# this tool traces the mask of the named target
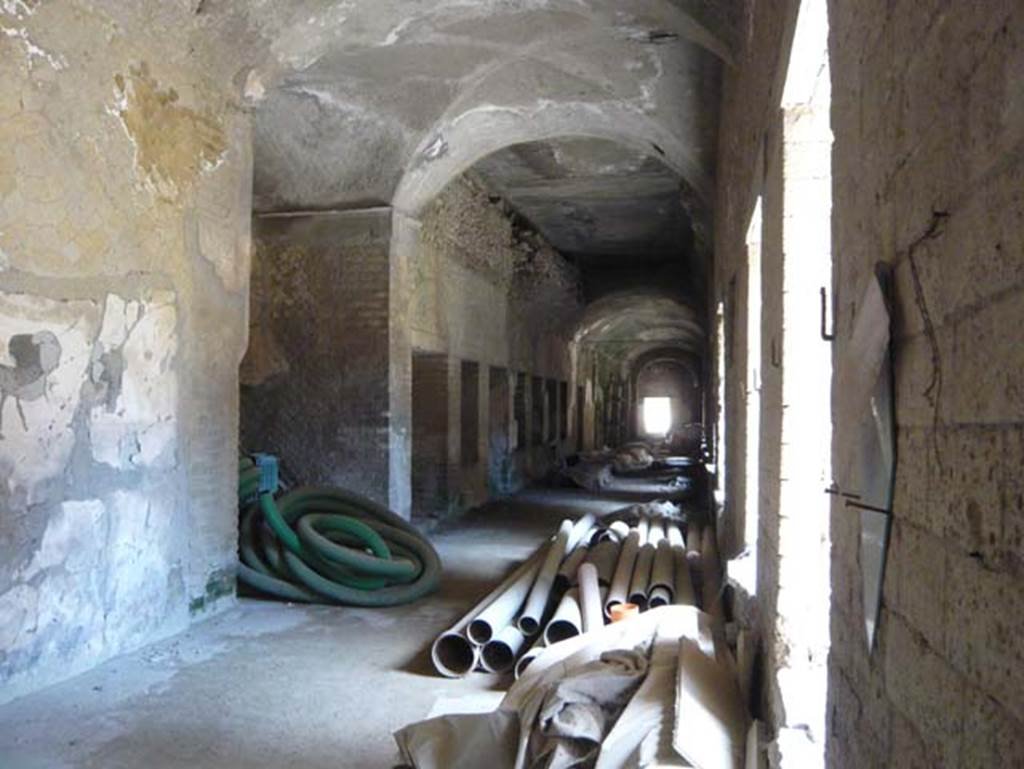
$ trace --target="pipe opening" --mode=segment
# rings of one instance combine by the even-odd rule
[[[478,651],[468,640],[459,634],[450,633],[440,636],[435,642],[431,651],[431,656],[436,668],[443,674],[450,677],[461,677],[472,672],[477,663]]]
[[[643,593],[638,592],[630,595],[628,599],[628,602],[636,605],[642,613],[647,607],[647,596]]]
[[[479,645],[483,645],[491,641],[493,634],[493,629],[487,621],[479,619],[475,619],[469,625],[467,631],[470,640]]]
[[[652,589],[648,604],[648,608],[655,608],[670,604],[672,600],[672,594],[668,589],[662,586]]]
[[[580,630],[574,623],[564,620],[555,620],[550,623],[545,630],[544,636],[546,645],[550,645],[571,638],[580,634]]]
[[[514,673],[516,679],[520,678],[529,666],[538,655],[536,654],[527,653],[521,657],[515,664]]]
[[[540,629],[538,620],[530,616],[524,616],[519,619],[518,626],[524,635],[531,636],[537,633]]]
[[[501,641],[492,641],[484,646],[482,652],[482,663],[485,669],[490,672],[501,673],[511,670],[514,664],[515,660],[513,652],[509,645]]]

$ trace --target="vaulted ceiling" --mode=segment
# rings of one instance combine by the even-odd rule
[[[303,0],[296,2],[250,0],[248,14],[269,44],[270,58],[250,72],[247,90],[258,94],[254,114],[254,206],[261,211],[324,209],[388,205],[414,217],[454,178],[469,172],[583,271],[588,298],[595,300],[625,288],[639,292],[656,285],[692,307],[700,304],[708,256],[705,236],[710,226],[721,72],[737,47],[743,0],[441,0]]]

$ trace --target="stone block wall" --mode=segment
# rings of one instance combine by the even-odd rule
[[[736,557],[746,548],[746,511],[757,510],[756,593],[750,576],[736,579],[739,591],[736,611],[756,625],[763,661],[763,680],[756,715],[767,722],[772,736],[786,726],[786,716],[777,705],[776,683],[786,644],[776,635],[780,555],[779,541],[784,370],[781,365],[783,338],[783,128],[780,104],[789,44],[795,29],[798,1],[780,0],[748,5],[745,45],[738,66],[724,74],[716,200],[715,251],[711,311],[721,305],[724,319],[725,403],[714,403],[708,418],[725,409],[725,445],[717,448],[724,452],[726,472],[723,506],[718,512],[718,538],[723,557]],[[761,349],[748,354],[748,261],[748,230],[760,199],[762,227],[753,239],[760,244],[762,301],[761,314]],[[759,450],[748,457],[748,387],[752,383],[751,366],[759,370],[760,423],[749,427],[760,431]],[[747,486],[748,471],[758,472],[757,500]],[[709,392],[719,392],[718,371],[711,371]],[[728,571],[738,574],[750,569],[738,563]],[[712,315],[707,327],[716,328]]]
[[[1024,73],[1024,20],[1020,4],[935,2],[829,2],[833,150],[834,360],[839,366],[863,292],[878,260],[891,264],[895,279],[894,339],[898,457],[892,531],[877,644],[869,654],[864,634],[859,517],[833,504],[831,573],[832,597],[826,746],[829,767],[879,767],[1015,765],[1024,760],[1023,647],[1019,601],[1024,551],[1020,474],[1024,412],[1020,335],[1024,262],[1024,150],[1024,102],[1016,85]],[[737,67],[725,74],[716,213],[715,300],[745,295],[745,228],[758,195],[764,195],[762,361],[768,361],[783,335],[784,180],[799,171],[799,158],[784,154],[785,125],[779,107],[798,3],[782,0],[750,4],[745,48]],[[779,592],[780,472],[785,370],[765,364],[762,386],[759,576],[754,606],[762,627],[769,682],[780,645],[773,616]],[[744,395],[746,310],[741,300],[727,318],[730,349],[727,392],[729,492],[722,529],[725,553],[736,547],[743,507]],[[832,456],[841,455],[855,431],[834,408]],[[761,712],[775,728],[788,723],[769,696]]]
[[[249,270],[250,144],[244,102],[233,83],[239,64],[221,56],[220,28],[198,28],[186,4],[5,2],[0,5],[0,191],[0,531],[0,702],[75,674],[112,656],[186,628],[192,620],[230,604],[234,593],[237,470],[238,364],[245,346],[245,299]]]
[[[1024,131],[1024,8],[1018,3],[901,2],[884,4],[831,2],[835,218],[838,350],[849,334],[861,290],[876,260],[889,262],[895,273],[895,345],[898,451],[893,523],[877,648],[868,656],[863,641],[856,518],[837,508],[833,514],[832,722],[829,758],[834,766],[1010,766],[1024,762],[1024,613],[1021,609],[1024,549],[1020,469],[1024,460],[1024,352],[1020,332],[1024,311]],[[836,423],[837,442],[849,426]]]

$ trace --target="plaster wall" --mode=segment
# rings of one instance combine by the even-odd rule
[[[236,65],[221,57],[214,30],[200,28],[186,4],[13,1],[0,4],[0,147],[0,290],[0,478],[0,701],[88,669],[105,658],[183,629],[194,619],[229,604],[234,592],[237,368],[245,343],[251,180],[248,116],[233,83]]]

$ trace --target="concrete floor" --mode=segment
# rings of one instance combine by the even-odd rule
[[[461,681],[437,677],[429,663],[429,644],[558,525],[563,517],[615,510],[624,504],[573,490],[527,491],[508,501],[492,503],[432,535],[446,568],[440,592],[414,605],[382,610],[302,606],[249,600],[179,636],[113,660],[85,674],[0,708],[0,768],[7,769],[334,769],[394,766],[398,759],[391,733],[405,724],[437,713],[492,709],[508,680],[477,674]]]

